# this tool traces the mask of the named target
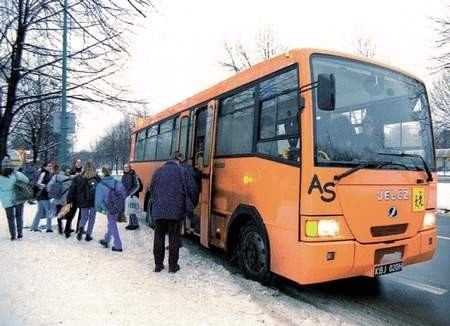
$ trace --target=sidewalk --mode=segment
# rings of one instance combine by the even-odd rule
[[[0,325],[148,325],[283,325],[287,323],[293,325],[313,325],[348,324],[343,318],[318,309],[311,305],[289,297],[276,290],[245,279],[241,274],[233,274],[217,261],[212,253],[193,241],[186,241],[180,252],[180,271],[175,274],[168,274],[167,267],[160,273],[153,273],[154,264],[152,252],[153,232],[143,224],[139,231],[126,231],[124,222],[119,224],[120,233],[125,251],[119,254],[97,244],[106,229],[105,216],[98,213],[92,241],[77,241],[73,236],[68,239],[58,234],[54,225],[54,233],[24,231],[24,239],[10,242],[4,209],[0,208]],[[25,225],[30,225],[37,205],[25,205]]]

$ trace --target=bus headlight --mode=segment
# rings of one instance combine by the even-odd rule
[[[436,224],[436,214],[433,212],[426,212],[424,215],[422,228],[425,229],[434,228]]]
[[[338,221],[333,219],[327,220],[314,220],[306,221],[306,237],[337,237],[340,233],[340,229]]]

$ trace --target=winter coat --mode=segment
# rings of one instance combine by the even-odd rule
[[[47,188],[47,186],[52,176],[50,172],[44,169],[42,169],[38,179],[36,183],[36,187],[39,189],[38,194],[36,198],[38,201],[43,200],[49,200]]]
[[[95,192],[88,191],[90,186],[94,188],[100,182],[101,178],[97,175],[93,178],[87,179],[81,174],[76,176],[71,185],[67,197],[67,203],[74,203],[76,207],[81,208],[89,208],[95,206]]]
[[[59,199],[52,199],[52,203],[55,205],[65,205],[67,201],[68,191],[70,187],[72,182],[69,176],[66,176],[65,172],[61,170],[58,174],[53,176],[49,182],[46,189],[50,189],[54,183],[58,182],[62,182],[63,192],[63,196]]]
[[[182,170],[175,161],[169,159],[163,166],[156,170],[153,176],[150,187],[151,203],[151,215],[154,220],[162,219],[175,220],[183,220],[186,216],[186,193],[184,189],[183,182]]]
[[[108,210],[106,205],[110,188],[107,187],[116,188],[120,192],[121,192],[124,199],[126,195],[126,191],[124,186],[121,182],[116,180],[111,176],[104,176],[101,180],[97,186],[96,190],[95,199],[95,207],[97,212],[108,213]],[[106,183],[108,186],[107,186],[102,183]]]
[[[82,167],[79,168],[73,167],[70,170],[70,175],[74,176],[82,173]]]
[[[138,191],[139,187],[139,182],[137,178],[136,174],[134,170],[130,170],[130,171],[124,173],[121,179],[121,181],[126,191],[126,196],[135,196],[139,197]]]
[[[14,206],[24,201],[16,201],[14,197],[14,185],[17,179],[18,180],[29,183],[29,179],[22,173],[17,171],[12,173],[7,177],[0,175],[0,201],[3,207],[6,208]]]

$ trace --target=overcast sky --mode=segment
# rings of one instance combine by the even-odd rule
[[[376,47],[376,59],[409,71],[427,81],[431,80],[429,68],[434,64],[430,59],[436,52],[434,42],[436,38],[435,27],[429,17],[445,17],[450,15],[450,0],[406,0],[402,1],[384,0],[371,1],[363,0],[334,1],[330,0],[301,1],[297,0],[229,0],[225,1],[179,0],[155,0],[156,12],[149,14],[142,27],[137,29],[130,45],[131,59],[121,78],[135,90],[138,96],[147,100],[154,114],[230,76],[218,63],[226,59],[223,45],[225,40],[232,42],[239,40],[250,47],[258,31],[267,26],[271,27],[278,42],[290,48],[315,47],[353,53],[357,38],[370,38]],[[80,127],[75,150],[87,149],[90,143],[119,118],[120,114],[96,112],[91,109],[82,113],[79,121]]]

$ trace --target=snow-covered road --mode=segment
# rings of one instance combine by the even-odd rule
[[[167,267],[162,273],[154,273],[152,252],[153,233],[147,226],[138,231],[124,231],[124,224],[119,224],[124,248],[124,253],[116,253],[101,247],[98,243],[106,228],[105,217],[98,214],[94,232],[94,242],[78,241],[73,237],[67,240],[56,233],[38,233],[25,230],[23,239],[10,242],[4,209],[0,208],[0,325],[241,325],[310,325],[353,324],[343,317],[331,314],[302,301],[286,295],[276,290],[245,279],[242,275],[231,273],[196,243],[189,240],[180,252],[181,270],[175,274],[167,274]],[[25,225],[30,225],[36,205],[26,205],[25,216]]]

